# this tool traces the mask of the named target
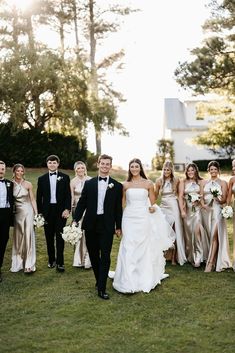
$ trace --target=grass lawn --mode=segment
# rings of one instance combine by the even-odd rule
[[[11,255],[12,239],[8,244],[3,270],[3,281],[0,285],[0,353],[34,353],[38,352],[53,353],[184,353],[234,353],[235,341],[234,327],[235,313],[235,274],[231,269],[221,273],[203,273],[204,268],[195,269],[188,264],[182,266],[172,266],[167,264],[166,272],[171,276],[149,294],[140,293],[131,295],[123,295],[116,292],[112,289],[112,283],[109,279],[107,290],[111,297],[110,301],[104,301],[97,297],[94,287],[95,282],[92,270],[72,268],[73,248],[69,243],[65,247],[65,273],[58,273],[53,269],[47,269],[46,246],[43,231],[39,230],[37,234],[37,271],[32,275],[9,272]],[[36,178],[43,170],[30,170],[26,178],[32,182],[36,191]],[[112,254],[112,269],[114,269],[120,240],[115,238]],[[232,250],[232,225],[230,220],[228,226],[230,238],[230,250]],[[120,175],[122,181],[125,177]],[[68,174],[73,175],[72,171]]]

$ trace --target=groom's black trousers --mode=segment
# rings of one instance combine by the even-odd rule
[[[4,256],[7,244],[9,237],[10,220],[11,216],[10,212],[10,208],[0,208],[0,268],[2,267]]]
[[[106,284],[109,270],[111,261],[110,256],[113,240],[113,234],[107,231],[105,227],[104,220],[104,215],[97,215],[95,227],[93,231],[85,231],[86,243],[93,270],[95,275],[98,291],[106,291]]]

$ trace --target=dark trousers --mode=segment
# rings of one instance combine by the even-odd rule
[[[0,208],[0,268],[2,267],[4,256],[8,240],[9,240],[9,236],[10,220],[11,216],[10,209],[8,208]]]
[[[64,241],[61,235],[63,228],[66,224],[66,219],[65,219],[61,217],[61,213],[58,212],[56,203],[55,205],[53,204],[54,205],[50,205],[49,213],[47,217],[46,218],[46,223],[44,227],[45,234],[47,247],[48,258],[48,262],[51,264],[56,261],[56,264],[60,265],[64,265]],[[56,249],[55,246],[55,239],[56,241]]]
[[[113,239],[113,234],[106,231],[104,224],[104,220],[103,215],[98,215],[96,219],[96,225],[94,231],[85,231],[86,243],[91,262],[92,267],[96,280],[97,286],[99,291],[106,291],[106,284],[109,270],[111,261],[110,256],[112,247]]]

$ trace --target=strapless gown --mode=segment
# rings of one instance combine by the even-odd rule
[[[160,208],[156,204],[156,211],[151,215],[148,209],[149,205],[148,190],[141,188],[129,188],[126,192],[126,206],[123,213],[122,226],[122,230],[123,234],[119,250],[116,269],[114,275],[113,287],[118,291],[124,293],[131,293],[143,291],[147,293],[161,283],[162,279],[169,276],[165,272],[165,262],[164,251],[173,246],[175,238],[175,234],[166,219]]]

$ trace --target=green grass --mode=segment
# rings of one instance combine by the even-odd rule
[[[95,282],[92,270],[77,269],[72,267],[73,247],[66,243],[65,248],[65,273],[58,273],[53,269],[47,269],[46,245],[42,229],[37,234],[37,271],[32,275],[9,273],[12,239],[8,243],[3,270],[4,279],[0,286],[0,351],[12,353],[33,353],[37,352],[56,353],[156,353],[234,353],[235,274],[231,269],[221,273],[204,273],[203,268],[195,269],[188,264],[181,267],[168,264],[166,271],[171,275],[162,284],[148,294],[141,293],[130,295],[123,295],[116,292],[112,289],[112,282],[108,279],[108,291],[111,297],[110,301],[103,301],[97,297],[94,287]],[[112,254],[112,269],[114,269],[120,240],[115,238]],[[30,170],[27,179],[32,181],[36,189],[36,178],[42,171]],[[230,220],[228,226],[231,241],[232,225]]]

